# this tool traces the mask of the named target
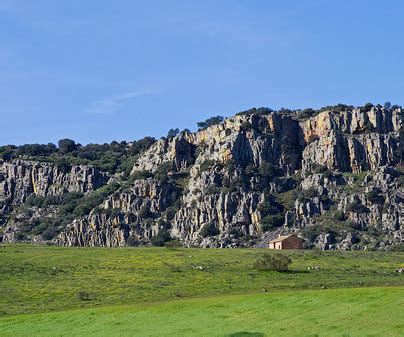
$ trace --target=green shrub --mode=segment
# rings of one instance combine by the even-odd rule
[[[289,267],[292,262],[290,258],[285,255],[278,253],[275,254],[267,253],[257,259],[254,264],[255,269],[257,269],[263,271],[270,271],[285,272],[289,270]]]
[[[203,226],[200,232],[200,236],[204,238],[207,237],[214,236],[219,234],[219,231],[216,226],[212,223],[208,223]]]
[[[179,130],[178,128],[175,129],[171,128],[168,132],[166,137],[167,139],[171,139],[178,135],[180,131]]]
[[[384,196],[380,194],[381,192],[381,191],[377,189],[373,189],[373,190],[366,194],[366,198],[373,204],[378,204],[380,205],[384,204],[385,200]]]
[[[150,241],[152,245],[157,246],[164,246],[165,243],[171,240],[171,237],[169,232],[165,229],[160,229],[157,235],[153,237],[152,238]]]
[[[241,130],[243,131],[247,131],[251,129],[252,128],[252,124],[249,122],[248,121],[244,121],[241,125]]]
[[[218,193],[222,192],[220,191],[222,190],[218,187],[211,185],[204,189],[204,193],[207,195],[212,195]]]
[[[140,242],[135,238],[131,236],[129,236],[126,241],[126,245],[128,246],[135,247],[140,245]]]
[[[206,160],[200,164],[199,169],[199,174],[203,173],[202,172],[210,170],[216,163],[214,160]]]
[[[280,227],[282,226],[284,222],[284,218],[283,214],[271,214],[273,215],[268,215],[261,219],[261,228],[263,232],[266,232],[275,228]]]
[[[301,119],[305,119],[309,118],[315,114],[315,110],[311,108],[307,108],[302,110],[298,113],[298,118]]]
[[[344,212],[339,210],[338,210],[333,213],[333,218],[339,221],[344,221],[346,220],[346,216]]]
[[[257,170],[254,166],[250,164],[251,165],[249,165],[245,168],[244,173],[249,176],[253,176],[256,172]]]
[[[363,205],[357,200],[354,200],[354,201],[346,205],[346,211],[356,213],[368,213],[369,211],[370,210]]]
[[[180,248],[184,247],[183,246],[182,241],[178,239],[174,239],[169,241],[164,244],[164,247],[168,249],[173,250]]]
[[[58,141],[58,147],[59,151],[63,154],[66,154],[74,151],[77,149],[77,145],[74,140],[68,139],[62,139]]]
[[[160,164],[156,170],[154,174],[157,180],[164,180],[168,179],[168,175],[173,169],[173,163],[171,162],[165,162],[161,164]]]
[[[101,204],[104,199],[116,191],[119,187],[119,183],[112,183],[107,185],[103,186],[96,190],[90,193],[81,199],[80,203],[75,207],[73,213],[78,217],[84,216],[89,214],[92,209]]]
[[[367,112],[371,110],[374,106],[372,103],[367,103],[360,109],[364,112]]]
[[[238,227],[231,227],[228,232],[228,234],[233,235],[238,238],[243,236],[243,234],[240,228]]]
[[[79,291],[78,295],[77,295],[80,300],[84,301],[88,301],[92,300],[92,297],[90,293],[86,291]]]
[[[220,116],[217,116],[206,119],[204,122],[198,122],[197,125],[199,129],[200,130],[204,129],[216,124],[219,124],[224,121],[224,117]]]
[[[267,162],[262,162],[258,169],[258,172],[261,176],[266,177],[278,177],[283,175],[283,173],[279,166],[274,165],[270,164]]]
[[[51,240],[56,236],[58,232],[56,228],[54,227],[47,227],[42,234],[42,238],[45,240]]]
[[[316,188],[311,187],[311,188],[303,190],[303,193],[306,198],[313,198],[317,196],[318,196],[318,192]]]
[[[327,167],[324,167],[326,166],[320,164],[314,163],[312,166],[312,171],[315,173],[320,174],[318,173],[323,173],[327,171]]]

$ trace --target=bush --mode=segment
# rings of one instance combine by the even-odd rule
[[[87,196],[83,197],[74,209],[74,214],[78,217],[84,216],[89,214],[92,209],[101,204],[103,200],[114,192],[119,188],[119,184],[115,183],[111,183],[100,188],[88,194]]]
[[[89,292],[85,291],[80,291],[77,296],[78,296],[79,299],[83,301],[90,301],[92,298],[91,294]]]
[[[315,173],[323,173],[327,170],[327,166],[326,168],[325,166],[320,164],[314,163],[312,166],[312,171]]]
[[[168,179],[168,173],[172,171],[173,167],[173,163],[171,162],[164,162],[156,169],[155,174],[156,179],[160,180],[164,180]]]
[[[377,189],[373,189],[373,190],[368,193],[367,193],[366,197],[372,204],[376,204],[383,205],[385,201],[385,199],[383,195],[380,195],[381,191]]]
[[[169,249],[174,250],[178,248],[182,248],[183,246],[183,245],[181,241],[182,240],[176,239],[175,240],[171,240],[165,243],[164,246],[165,248]]]
[[[153,213],[150,210],[149,205],[145,204],[143,204],[140,208],[139,212],[139,216],[143,219],[151,218],[153,217]]]
[[[236,113],[237,116],[246,115],[246,116],[257,115],[257,116],[269,114],[275,111],[270,108],[266,107],[255,108],[255,107],[250,109]]]
[[[346,220],[346,216],[344,212],[339,210],[338,210],[334,212],[333,217],[338,221],[344,221]]]
[[[247,131],[251,129],[252,128],[252,124],[249,122],[248,121],[244,121],[241,125],[241,130],[243,131]]]
[[[346,205],[346,211],[356,213],[368,213],[369,211],[370,210],[358,201],[356,200]]]
[[[204,193],[207,195],[214,195],[212,194],[220,193],[221,191],[221,189],[215,186],[208,186],[208,187],[204,189]]]
[[[128,246],[135,247],[140,245],[140,242],[136,239],[134,237],[130,236],[126,241],[126,245]]]
[[[178,128],[174,129],[170,129],[167,134],[166,138],[171,139],[178,135],[180,131],[179,130]]]
[[[261,228],[263,232],[266,232],[275,228],[280,227],[282,226],[284,222],[284,218],[283,214],[274,214],[272,215],[268,215],[264,217],[261,221]]]
[[[50,143],[46,145],[42,144],[26,144],[18,147],[17,151],[16,152],[17,156],[48,156],[52,154],[53,153],[57,152],[57,148],[55,144]]]
[[[171,237],[169,232],[165,229],[161,229],[156,236],[155,236],[150,240],[152,245],[157,246],[164,246],[165,243],[171,240]]]
[[[16,152],[17,147],[13,145],[7,145],[5,146],[0,146],[0,159],[4,160],[5,161],[10,160],[16,156],[15,152]]]
[[[144,151],[150,148],[156,141],[156,139],[152,137],[146,137],[142,139],[137,141],[134,141],[128,151],[130,155],[135,156]]]
[[[288,257],[282,254],[278,253],[274,254],[268,253],[266,253],[255,261],[254,266],[257,269],[263,271],[270,271],[285,272],[289,270],[289,266],[292,262],[292,260]]]
[[[204,122],[198,122],[197,125],[199,129],[200,130],[204,129],[216,124],[219,124],[224,121],[224,117],[220,116],[217,116],[206,119]]]
[[[77,145],[76,145],[75,141],[74,141],[70,139],[62,139],[58,141],[58,146],[59,150],[62,154],[66,154],[74,151],[77,149]]]
[[[298,113],[298,118],[301,119],[305,119],[310,117],[314,115],[315,114],[315,110],[311,108],[307,108],[302,110]]]
[[[146,179],[154,176],[153,175],[151,172],[147,171],[135,171],[129,178],[129,180],[132,182],[136,180]]]
[[[199,175],[202,172],[210,170],[216,163],[214,160],[206,160],[200,164],[199,171]]]
[[[362,111],[367,112],[371,110],[374,106],[372,103],[366,103],[361,109]]]
[[[313,198],[317,196],[318,194],[318,192],[316,188],[311,187],[311,188],[304,190],[303,191],[304,196],[307,198]]]
[[[233,235],[238,238],[243,236],[243,234],[240,228],[238,227],[230,227],[228,233],[228,234]]]
[[[54,164],[57,168],[58,169],[64,173],[67,173],[71,171],[72,166],[66,158],[62,157],[58,157],[53,160]]]
[[[42,238],[45,240],[51,240],[56,236],[58,231],[57,230],[55,227],[48,227],[47,230],[46,228],[42,234]]]
[[[283,206],[275,201],[273,200],[268,200],[265,202],[261,203],[257,206],[257,210],[261,213],[262,216],[265,216],[269,214],[277,214],[283,211]]]
[[[208,223],[210,224],[205,224],[202,228],[200,232],[201,237],[205,238],[206,237],[214,236],[219,234],[219,231],[213,223]]]
[[[266,162],[262,162],[258,169],[258,171],[261,176],[268,177],[278,177],[283,175],[283,173],[279,166],[273,165]]]

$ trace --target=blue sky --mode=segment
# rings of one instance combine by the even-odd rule
[[[65,1],[43,0],[0,0],[0,144],[45,143],[68,137],[84,144],[138,139],[147,135],[161,137],[172,127],[195,129],[196,122],[218,114],[226,116],[256,106],[302,108],[341,103],[358,105],[366,102],[404,104],[404,0],[379,1],[329,1],[209,0],[199,1],[73,0]]]

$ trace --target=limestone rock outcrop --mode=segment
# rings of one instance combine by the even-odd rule
[[[64,195],[69,192],[79,192],[85,197],[76,203],[66,221],[54,224],[55,236],[44,235],[33,228],[33,235],[26,234],[23,240],[47,240],[61,245],[74,246],[114,246],[160,244],[170,239],[178,239],[186,246],[221,247],[265,246],[268,241],[278,235],[295,233],[304,238],[306,247],[316,247],[322,249],[385,249],[400,245],[402,241],[403,209],[403,112],[400,107],[386,108],[379,106],[362,108],[326,109],[302,120],[298,113],[246,113],[227,118],[223,122],[193,133],[183,132],[170,139],[162,138],[136,158],[130,176],[118,175],[113,176],[89,166],[76,166],[62,169],[51,163],[16,160],[0,163],[0,227],[5,241],[17,241],[21,230],[33,222],[42,224],[44,218],[58,217],[67,206],[63,204],[43,205],[22,209],[30,195],[43,197]],[[98,193],[99,189],[117,183],[117,188]],[[80,203],[93,202],[91,209],[80,208]]]

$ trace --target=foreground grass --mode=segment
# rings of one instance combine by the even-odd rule
[[[25,245],[2,245],[0,249],[0,316],[63,310],[78,308],[160,301],[164,300],[246,293],[260,293],[264,287],[271,292],[275,290],[290,290],[373,286],[404,285],[404,276],[393,271],[404,264],[404,253],[368,252],[340,252],[292,251],[284,252],[293,259],[291,273],[264,272],[253,269],[253,265],[258,256],[269,251],[264,249],[192,249],[168,250],[164,248],[71,248]],[[320,267],[320,271],[308,271],[307,267],[316,265]]]
[[[389,288],[377,288],[288,291],[250,295],[222,296],[203,299],[188,299],[148,305],[124,306],[114,306],[107,308],[96,308],[46,314],[26,315],[0,319],[0,336],[182,336],[231,336],[235,337],[290,336],[404,336],[404,287],[391,287]]]

